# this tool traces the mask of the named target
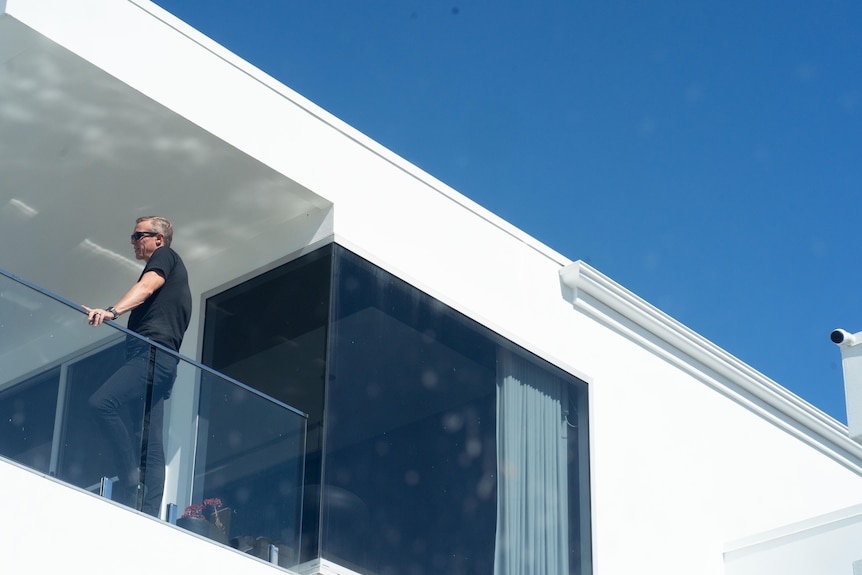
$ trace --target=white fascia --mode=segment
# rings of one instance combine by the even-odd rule
[[[650,304],[582,261],[577,261],[560,269],[561,282],[572,290],[572,302],[574,307],[674,365],[822,452],[862,476],[862,445],[851,439],[846,426]]]

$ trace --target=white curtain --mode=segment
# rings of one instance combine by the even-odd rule
[[[533,364],[507,351],[500,350],[498,354],[497,393],[497,459],[498,485],[495,575],[568,575],[568,515],[566,426],[564,409],[568,404],[566,384]]]

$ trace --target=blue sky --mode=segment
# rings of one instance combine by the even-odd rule
[[[582,1],[433,1],[156,0],[159,5],[354,127],[571,259],[581,259],[837,419],[846,422],[840,355],[828,336],[835,327],[862,332],[862,236],[862,1],[848,0],[590,2]]]

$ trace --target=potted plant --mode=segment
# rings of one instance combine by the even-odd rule
[[[224,543],[228,541],[228,528],[230,509],[223,507],[222,501],[218,498],[207,498],[200,504],[192,504],[187,506],[183,514],[177,521],[178,526],[208,538]]]

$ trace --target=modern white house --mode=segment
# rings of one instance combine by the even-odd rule
[[[0,433],[1,567],[10,574],[49,573],[80,569],[142,573],[459,574],[862,574],[862,448],[855,433],[588,265],[557,253],[386,149],[147,0],[0,0]],[[141,272],[128,240],[137,216],[164,215],[175,223],[174,246],[189,270],[195,307],[165,423],[167,463],[164,508],[156,518],[109,497],[111,473],[85,408],[88,393],[113,371],[127,333],[121,324],[90,328],[79,306],[111,306]],[[218,498],[220,514],[203,513],[210,531],[194,533],[173,523],[187,506]],[[854,358],[854,340],[842,342],[835,354]],[[848,412],[862,409],[848,393]]]

